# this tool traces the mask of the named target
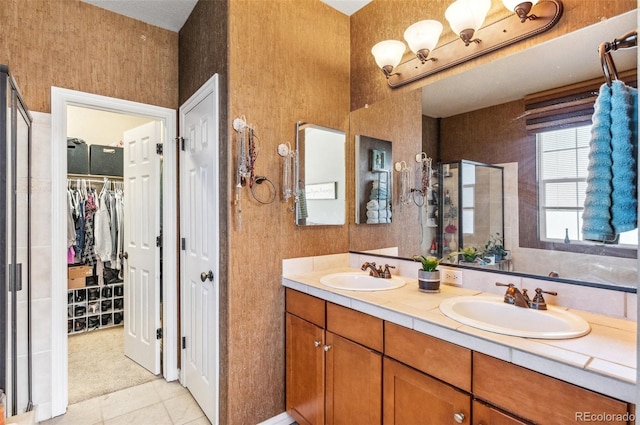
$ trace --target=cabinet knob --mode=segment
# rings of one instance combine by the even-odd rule
[[[321,341],[315,340],[314,342],[314,346],[317,347],[319,347],[322,343]]]
[[[453,415],[455,421],[460,424],[464,422],[465,416],[463,413],[456,413]]]
[[[329,351],[331,349],[331,345],[325,345],[323,348],[325,352]]]

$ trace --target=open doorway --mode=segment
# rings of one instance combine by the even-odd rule
[[[152,118],[67,105],[67,186],[69,217],[67,312],[69,404],[75,403],[147,382],[159,377],[161,341],[152,334],[145,343],[151,350],[139,354],[135,347],[143,323],[150,321],[159,322],[161,295],[160,247],[146,241],[146,250],[129,244],[143,223],[146,230],[156,230],[157,235],[161,233],[160,173],[162,157],[154,146],[161,138],[159,121]],[[136,311],[136,302],[140,297],[142,278],[130,270],[145,270],[145,277],[158,292],[150,297],[152,305]],[[146,198],[142,201],[140,193],[133,199],[127,199],[141,190],[134,163],[142,153],[149,172],[143,174]],[[144,143],[153,143],[152,152],[143,152]],[[127,168],[124,159],[125,145],[127,149]],[[146,261],[148,267],[139,267]]]
[[[67,159],[68,107],[86,108],[106,112],[136,116],[155,122],[159,126],[161,146],[171,146],[176,129],[176,118],[174,110],[117,99],[52,87],[52,264],[52,388],[52,415],[56,416],[64,413],[69,402],[68,357],[68,254],[67,226],[60,225],[67,222]],[[161,354],[159,348],[155,351],[158,362],[162,358],[162,376],[169,381],[178,379],[177,356],[177,292],[173,285],[166,285],[163,292],[162,315],[165,319],[155,324],[151,321],[148,325],[158,325],[150,331],[151,326],[136,333],[143,340],[156,342],[156,336],[162,338],[164,348]],[[161,170],[163,183],[161,208],[166,218],[163,224],[163,235],[153,235],[153,249],[157,240],[164,250],[164,257],[161,266],[163,276],[175,276],[177,267],[175,239],[176,225],[170,217],[176,217],[175,152],[166,148]],[[146,279],[143,268],[125,266],[129,278],[139,279],[140,285],[154,286],[154,281]],[[156,142],[151,145],[141,139],[135,146],[146,144],[147,153],[151,147],[155,156]],[[140,220],[129,227],[133,229],[144,228],[146,221]],[[145,186],[135,186],[143,188],[130,195],[131,200],[139,198]],[[146,214],[151,214],[153,209],[148,204],[143,207]],[[124,161],[129,150],[123,140]],[[141,290],[131,295],[129,300],[140,296]],[[124,310],[126,319],[130,305],[125,305]],[[141,153],[132,160],[139,162]],[[126,263],[126,250],[122,254]],[[131,315],[142,318],[148,315]]]

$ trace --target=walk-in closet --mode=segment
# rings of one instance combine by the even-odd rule
[[[128,227],[133,225],[127,218],[125,206],[136,193],[128,193],[124,178],[125,149],[131,149],[124,141],[130,132],[154,123],[152,119],[74,106],[67,106],[67,194],[68,206],[67,229],[67,260],[68,276],[67,289],[68,311],[67,317],[68,351],[69,405],[91,398],[152,380],[157,377],[125,355],[125,328],[130,302],[137,295],[126,292],[130,271],[126,240]]]

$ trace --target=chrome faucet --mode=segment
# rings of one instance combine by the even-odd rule
[[[377,269],[375,261],[370,263],[366,262],[361,266],[361,270],[366,271],[368,268],[370,271],[369,275],[373,277],[380,278],[389,279],[392,277],[389,268],[395,268],[394,266],[390,266],[387,264],[385,264],[384,269],[381,265]]]
[[[524,294],[517,288],[511,283],[507,284],[496,282],[494,285],[508,287],[504,296],[504,302],[510,304],[520,307],[529,308],[530,299],[526,293],[526,289]]]
[[[547,310],[547,305],[542,295],[544,293],[557,296],[557,292],[549,291],[545,291],[540,288],[535,289],[536,294],[532,301],[527,294],[527,289],[520,290],[511,283],[507,284],[496,282],[495,286],[503,286],[507,288],[504,298],[504,303],[512,304],[519,307],[536,309],[537,310]]]
[[[366,262],[361,266],[361,270],[366,271],[368,268],[370,271],[369,275],[377,278],[381,277],[382,270],[376,269],[376,263],[374,262],[368,263],[370,262]]]

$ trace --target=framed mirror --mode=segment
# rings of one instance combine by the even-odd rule
[[[304,122],[297,122],[296,127],[296,148],[297,162],[296,183],[297,187],[296,216],[295,223],[300,226],[335,225],[344,225],[346,216],[345,133],[341,131]]]
[[[637,246],[611,248],[596,244],[580,244],[572,234],[564,240],[566,225],[562,226],[562,237],[555,241],[541,240],[538,230],[539,202],[536,137],[527,128],[526,98],[531,94],[592,80],[605,83],[596,47],[604,41],[610,41],[637,27],[637,11],[634,10],[488,63],[430,83],[419,89],[422,94],[422,150],[442,163],[466,159],[504,167],[504,247],[511,252],[513,271],[504,273],[514,273],[520,276],[544,278],[566,283],[603,287],[635,293],[637,286]],[[392,240],[380,229],[378,237],[368,237],[366,246],[358,240],[350,240],[351,250],[362,252],[394,248],[398,257],[410,258],[418,252],[428,253],[432,238],[422,239],[422,245],[397,237]],[[619,72],[637,69],[637,49],[615,51],[615,62]],[[416,230],[422,226],[421,214],[416,211],[412,225]],[[407,100],[412,97],[411,91],[396,95]],[[579,244],[585,246],[582,251],[576,250]],[[368,113],[363,109],[355,112],[361,114]],[[553,271],[558,277],[548,277]]]

